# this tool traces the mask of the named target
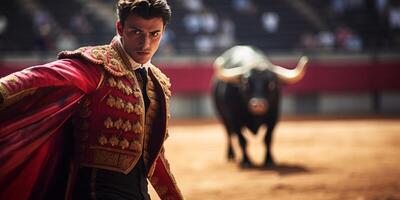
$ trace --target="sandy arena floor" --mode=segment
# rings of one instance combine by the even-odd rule
[[[172,123],[170,127],[170,136],[166,144],[166,152],[177,181],[184,195],[187,200],[260,200],[264,199],[279,200],[377,200],[400,200],[400,119],[379,119],[303,120],[282,120],[275,130],[273,151],[278,167],[267,170],[256,169],[246,170],[240,169],[236,163],[228,163],[225,158],[226,152],[226,138],[222,125],[215,121],[177,122]],[[264,152],[261,140],[262,134],[255,136],[250,136],[249,154],[255,163],[261,163]],[[159,199],[151,189],[152,199]]]

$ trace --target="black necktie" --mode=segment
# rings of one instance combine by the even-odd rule
[[[148,79],[147,78],[147,73],[146,68],[143,67],[135,70],[139,75],[138,77],[139,77],[141,84],[142,93],[145,105],[145,109],[147,112],[147,109],[150,103],[150,101],[146,91],[146,87]]]

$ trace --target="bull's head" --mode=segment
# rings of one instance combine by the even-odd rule
[[[256,115],[261,115],[267,112],[269,105],[269,100],[278,99],[269,95],[277,95],[278,83],[280,81],[284,83],[293,83],[298,81],[304,76],[306,64],[308,60],[305,56],[301,58],[296,68],[292,69],[288,69],[272,64],[261,51],[249,46],[235,46],[227,51],[215,60],[214,65],[217,78],[223,81],[236,84],[239,83],[243,94],[247,96],[246,100],[248,103],[249,110]]]

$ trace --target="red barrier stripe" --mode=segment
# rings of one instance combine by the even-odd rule
[[[284,86],[284,92],[291,94],[319,93],[326,92],[365,92],[380,91],[384,90],[389,91],[400,91],[400,60],[386,61],[382,61],[378,63],[362,60],[363,61],[345,60],[338,61],[332,60],[327,61],[321,60],[316,60],[309,63],[306,73],[303,79],[297,83]],[[189,62],[181,63],[169,63],[157,63],[165,74],[170,77],[172,85],[172,92],[176,95],[201,95],[210,94],[213,71],[212,64],[207,62],[199,63],[193,63]],[[2,76],[31,65],[30,63],[0,63],[0,76]],[[286,63],[282,62],[277,64],[284,66],[294,66],[296,63]]]

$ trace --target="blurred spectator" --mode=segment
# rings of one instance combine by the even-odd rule
[[[251,0],[232,0],[233,6],[236,11],[243,13],[254,13],[256,12],[256,8]]]
[[[361,51],[363,46],[363,44],[362,40],[360,36],[354,33],[347,39],[346,44],[346,50],[353,51]]]
[[[202,32],[205,33],[215,33],[218,27],[218,20],[217,15],[207,10],[204,10],[200,13],[196,12],[187,14],[184,18],[184,24],[188,32],[194,34]]]
[[[0,35],[6,31],[8,23],[8,21],[6,17],[2,15],[0,15]]]
[[[364,0],[348,0],[344,1],[346,2],[346,9],[351,11],[354,10],[358,10],[363,7],[364,3],[365,3]]]
[[[317,38],[319,46],[321,49],[330,51],[331,49],[332,51],[335,45],[335,38],[334,34],[330,31],[322,31],[318,34]]]
[[[343,12],[350,11],[359,10],[364,4],[365,3],[364,0],[331,0],[331,8],[334,13],[339,15],[345,13]]]
[[[183,5],[188,11],[193,12],[198,12],[204,9],[204,6],[202,0],[182,0]]]
[[[339,49],[341,49],[353,51],[359,51],[361,50],[363,46],[363,42],[361,37],[353,31],[350,27],[343,25],[342,25],[338,27],[335,34],[336,36],[336,44]]]
[[[336,44],[338,48],[345,48],[346,44],[347,41],[352,34],[352,32],[350,28],[344,25],[340,25],[336,30],[335,35],[336,40]]]
[[[201,26],[204,32],[205,31],[207,33],[215,33],[217,29],[218,23],[217,15],[207,10],[204,10],[201,15]]]
[[[388,19],[389,21],[389,25],[391,29],[400,29],[400,5],[396,5],[398,6],[391,6],[389,9],[389,15]]]
[[[205,35],[201,35],[195,38],[195,45],[198,53],[205,55],[211,54],[215,47],[215,42],[212,36]]]
[[[226,17],[222,17],[221,21],[220,22],[220,31],[218,35],[216,40],[217,44],[216,44],[219,49],[224,50],[234,45],[235,41],[235,25],[233,21],[230,18]]]
[[[54,23],[52,18],[47,12],[40,10],[35,10],[33,14],[33,26],[35,34],[35,46],[36,50],[40,53],[46,53],[50,51],[54,50],[54,44],[55,28]]]
[[[388,0],[375,0],[375,5],[376,9],[379,14],[384,14],[388,5]]]
[[[301,47],[306,50],[313,50],[315,49],[317,45],[317,41],[312,33],[308,32],[303,34],[302,33],[301,40]]]
[[[183,22],[187,32],[192,33],[192,34],[200,32],[202,22],[201,21],[201,16],[196,12],[194,13],[190,13],[184,16]]]
[[[342,14],[344,12],[345,8],[345,0],[331,0],[331,5],[332,11],[336,14]]]
[[[86,15],[88,14],[83,10],[82,10],[78,12],[73,16],[72,16],[69,23],[70,29],[74,34],[79,34],[77,35],[82,41],[79,42],[83,43],[92,42],[91,39],[93,39],[89,36],[92,34],[93,30],[93,28],[91,24],[88,20]]]
[[[68,31],[62,31],[57,38],[56,47],[58,51],[69,50],[73,50],[77,48],[78,46],[78,44],[74,36]]]
[[[400,44],[400,1],[392,1],[390,6],[389,8],[388,19],[390,39],[390,45],[393,47],[398,48],[398,47]]]
[[[231,35],[234,36],[235,34],[235,23],[228,17],[225,16],[221,18],[220,25],[220,31],[225,34],[227,35]]]
[[[275,12],[264,12],[261,17],[262,25],[263,29],[269,33],[274,33],[278,30],[279,24],[279,15]]]

